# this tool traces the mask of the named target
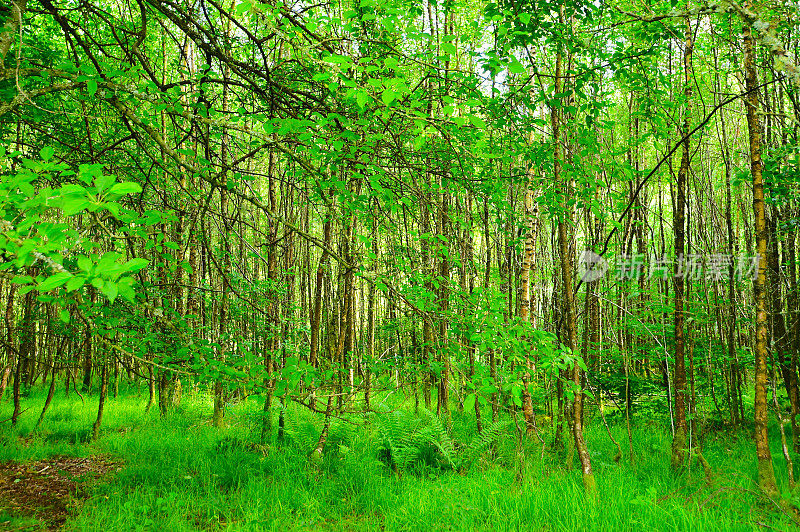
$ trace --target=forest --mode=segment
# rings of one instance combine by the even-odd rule
[[[793,464],[800,459],[800,315],[798,227],[800,215],[800,2],[776,0],[320,0],[8,0],[0,12],[0,530],[796,530],[800,523],[800,493]]]

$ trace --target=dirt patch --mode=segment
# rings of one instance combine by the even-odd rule
[[[32,516],[42,521],[48,529],[54,530],[62,527],[69,515],[69,508],[86,493],[84,488],[90,482],[95,481],[108,473],[121,469],[121,464],[108,458],[98,456],[81,458],[58,456],[43,460],[22,463],[10,461],[0,462],[0,506],[15,514]]]

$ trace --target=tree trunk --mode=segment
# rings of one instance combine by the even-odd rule
[[[572,221],[572,206],[568,204],[567,198],[571,196],[571,186],[561,175],[561,148],[559,106],[553,105],[551,111],[551,119],[553,139],[553,180],[561,188],[562,202],[562,212],[557,226],[561,268],[562,286],[566,340],[565,345],[574,354],[577,347],[577,328],[573,288],[573,272],[570,248],[575,242],[568,236],[568,228]],[[575,447],[581,463],[584,487],[587,493],[594,494],[598,490],[593,473],[590,456],[584,439],[582,413],[583,415],[582,372],[580,365],[575,361],[572,370],[572,380],[574,391],[572,414],[572,429]],[[559,47],[556,58],[555,77],[555,94],[562,93],[561,67],[562,55]]]
[[[674,301],[674,332],[675,346],[674,391],[675,404],[674,413],[675,431],[673,437],[671,462],[673,469],[680,468],[685,463],[687,442],[685,345],[684,328],[684,319],[685,263],[685,217],[687,181],[691,156],[689,132],[691,123],[692,73],[692,61],[693,35],[689,17],[687,15],[685,23],[684,64],[684,84],[685,104],[683,125],[681,131],[683,145],[680,168],[678,173],[674,221],[675,250]]]
[[[103,360],[101,372],[101,380],[100,393],[97,416],[92,429],[92,440],[97,440],[99,437],[105,402],[107,396],[108,380],[108,370],[106,361]]]
[[[535,248],[538,235],[538,213],[534,203],[535,193],[529,184],[525,196],[524,203],[527,231],[523,261],[520,273],[521,294],[520,311],[520,320],[532,324],[530,309],[531,299],[531,275],[534,265]],[[531,378],[530,369],[531,363],[526,349],[526,354],[524,360],[522,401],[523,405],[523,415],[526,427],[526,433],[529,437],[535,433],[535,420],[530,389],[530,382]]]
[[[756,311],[755,321],[756,335],[754,354],[755,360],[754,395],[755,442],[759,476],[759,484],[768,496],[774,498],[779,495],[769,446],[768,427],[767,389],[768,327],[766,296],[766,272],[767,232],[765,210],[761,136],[759,117],[758,84],[755,63],[755,53],[751,27],[745,23],[743,34],[745,79],[747,92],[746,106],[752,178],[753,182],[753,202],[757,259],[758,263],[757,274],[754,284],[754,295]]]

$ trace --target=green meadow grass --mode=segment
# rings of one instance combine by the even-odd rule
[[[258,445],[260,404],[252,400],[229,406],[224,430],[210,426],[211,399],[203,393],[187,395],[178,410],[161,420],[155,407],[145,414],[146,397],[128,389],[116,399],[109,398],[101,439],[87,442],[96,411],[97,398],[57,395],[38,433],[30,434],[45,397],[37,391],[23,403],[29,408],[13,431],[7,421],[0,428],[0,460],[36,460],[58,455],[110,455],[124,462],[124,469],[87,488],[89,495],[67,522],[67,530],[536,530],[689,530],[693,531],[795,529],[790,519],[758,494],[753,444],[747,433],[710,432],[703,443],[703,452],[714,471],[710,486],[696,461],[684,474],[672,474],[669,465],[671,440],[667,426],[636,418],[633,435],[634,459],[630,461],[625,427],[612,425],[611,431],[625,452],[619,463],[612,461],[616,451],[599,417],[590,420],[586,435],[596,473],[600,496],[595,500],[585,497],[578,467],[566,467],[564,457],[542,451],[538,440],[519,443],[512,431],[466,471],[444,470],[431,460],[397,475],[381,460],[381,414],[352,418],[353,423],[334,420],[323,461],[312,465],[307,458],[323,424],[320,416],[290,405],[286,413],[286,439],[276,441],[277,408],[272,440],[265,446]],[[451,434],[457,445],[466,443],[475,435],[474,416],[453,411]],[[12,516],[0,509],[0,521],[15,529],[36,529],[29,516]],[[779,479],[787,478],[778,440],[773,453]],[[12,415],[8,398],[0,406],[0,419]],[[414,409],[394,397],[391,409]],[[551,426],[540,427],[548,440]]]

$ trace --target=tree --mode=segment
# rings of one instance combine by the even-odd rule
[[[754,282],[755,322],[755,342],[754,349],[755,365],[754,388],[755,443],[758,463],[759,485],[769,497],[777,497],[778,491],[769,444],[768,427],[767,387],[768,333],[766,291],[766,260],[768,238],[765,209],[761,133],[759,118],[758,82],[755,64],[755,45],[750,26],[746,23],[743,28],[744,68],[747,96],[747,122],[749,137],[750,168],[753,182],[753,203],[755,232],[757,271]]]

